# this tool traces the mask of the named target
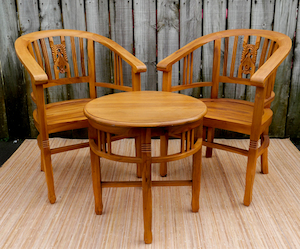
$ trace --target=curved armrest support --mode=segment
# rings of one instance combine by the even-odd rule
[[[157,64],[157,70],[162,71],[168,72],[172,70],[172,65],[174,64],[187,55],[193,51],[206,44],[207,43],[219,38],[220,38],[220,36],[218,32],[216,33],[210,34],[196,39],[170,55],[161,61]]]
[[[282,44],[266,62],[254,73],[250,79],[251,85],[255,86],[264,87],[268,79],[272,74],[279,66],[285,59],[288,55],[291,49],[292,44],[291,39],[284,39],[284,44]]]
[[[110,39],[100,35],[94,34],[93,40],[96,42],[100,43],[108,48],[117,54],[125,61],[131,66],[134,73],[139,73],[146,72],[147,70],[147,68],[145,64],[128,51],[117,43]]]
[[[15,43],[15,47],[16,53],[18,57],[27,70],[34,80],[36,85],[37,84],[44,84],[48,82],[48,77],[44,70],[43,70],[40,66],[32,56],[28,50],[27,47],[28,44],[23,40],[18,38]]]

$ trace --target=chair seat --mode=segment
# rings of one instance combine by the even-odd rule
[[[47,123],[48,133],[52,133],[57,132],[73,129],[77,129],[84,128],[88,126],[88,122],[86,117],[83,112],[84,106],[92,99],[89,98],[85,99],[80,99],[70,100],[52,103],[45,105],[46,109],[46,117]],[[34,110],[33,114],[34,120],[39,131],[39,124],[37,116],[37,110]]]
[[[200,99],[207,105],[208,111],[204,119],[204,126],[211,127],[233,131],[243,133],[250,135],[251,131],[251,127],[253,114],[254,104],[250,102],[241,100],[229,99],[224,98],[220,99]],[[262,119],[262,131],[267,126],[271,124],[273,112],[270,108],[265,108],[264,113]]]

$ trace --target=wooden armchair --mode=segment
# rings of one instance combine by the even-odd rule
[[[221,149],[243,155],[248,157],[244,203],[246,206],[250,205],[252,198],[252,192],[256,168],[256,160],[261,155],[261,173],[268,174],[268,149],[269,141],[268,130],[272,120],[273,111],[269,108],[275,96],[273,90],[277,68],[287,56],[291,48],[291,39],[287,36],[278,32],[263,30],[237,29],[239,30],[228,30],[211,34],[198,38],[158,63],[157,69],[163,72],[163,76],[162,91],[178,91],[192,88],[209,86],[211,93],[209,99],[202,99],[207,106],[208,110],[207,114],[204,118],[204,126],[205,128],[203,145],[207,146],[206,157],[212,157],[212,148]],[[193,72],[195,68],[194,63],[198,62],[201,58],[195,56],[195,50],[210,42],[211,46],[211,55],[202,58],[211,58],[211,80],[203,82],[193,82]],[[250,135],[250,142],[249,149],[247,150],[213,142],[215,128],[232,131],[245,134]],[[218,90],[224,85],[219,83],[230,83],[235,84],[244,92],[252,88],[254,97],[253,102],[239,99],[222,98],[222,93]],[[172,85],[172,67],[181,60],[181,84]],[[167,147],[166,137],[161,137],[161,153],[166,153]],[[167,169],[165,164],[161,164],[161,175],[166,175]],[[261,145],[259,146],[258,140],[261,139]],[[239,58],[236,57],[239,52],[240,54]],[[203,61],[203,64],[208,62]]]
[[[38,140],[38,144],[41,151],[41,167],[45,172],[48,190],[48,197],[51,204],[56,201],[54,186],[53,171],[51,161],[51,155],[61,152],[82,148],[89,146],[88,142],[75,145],[61,147],[52,149],[49,144],[49,134],[69,130],[84,128],[88,126],[88,122],[83,112],[84,105],[97,96],[96,87],[102,87],[126,91],[132,91],[141,90],[140,81],[140,73],[145,72],[147,68],[143,63],[122,47],[115,42],[103,36],[89,32],[63,29],[64,30],[52,30],[36,32],[25,35],[18,38],[15,43],[16,52],[20,60],[31,76],[32,90],[32,98],[37,107],[33,114],[35,125],[39,133]],[[58,102],[46,104],[45,90],[51,87],[57,87],[68,84],[75,84],[79,83],[88,83],[89,98],[70,99]],[[114,75],[114,82],[97,82],[96,77],[96,67],[103,59],[95,56],[95,49],[96,44],[105,47],[111,51],[111,57],[114,58],[113,69]],[[129,82],[123,83],[123,61],[131,67],[131,74],[132,82],[131,86],[127,86]],[[86,95],[79,90],[79,97]]]

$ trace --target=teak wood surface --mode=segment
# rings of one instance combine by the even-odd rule
[[[125,91],[136,91],[141,90],[140,74],[146,71],[146,66],[141,61],[115,42],[103,36],[85,31],[63,29],[42,31],[27,34],[18,38],[15,43],[16,54],[30,75],[33,91],[31,95],[37,107],[33,114],[35,126],[39,132],[38,143],[41,150],[41,167],[45,172],[50,202],[54,203],[56,199],[51,159],[51,155],[57,153],[80,148],[87,147],[88,143],[62,147],[60,148],[50,148],[49,143],[49,134],[69,130],[84,128],[88,126],[87,119],[83,113],[83,107],[92,99],[97,97],[97,87],[103,87]],[[61,86],[74,84],[77,83],[87,83],[89,90],[89,98],[73,99],[68,95],[69,100],[52,103],[48,103],[47,94],[50,87],[56,87],[59,91]],[[114,59],[113,67],[114,75],[114,82],[101,82],[97,81],[96,72],[96,66],[103,58],[96,58],[95,48],[95,44],[104,46],[109,50]],[[131,86],[125,85],[123,81],[123,65],[128,64],[131,68]]]
[[[290,52],[292,43],[290,38],[283,34],[273,31],[249,29],[238,29],[216,32],[196,39],[177,51],[167,57],[157,64],[157,69],[163,72],[163,91],[176,91],[200,87],[210,87],[211,97],[208,99],[201,99],[207,106],[208,110],[207,114],[204,118],[203,124],[205,129],[203,145],[207,146],[206,157],[212,157],[212,148],[222,149],[244,155],[248,157],[244,203],[247,207],[251,204],[253,186],[255,174],[255,169],[257,158],[261,155],[261,170],[263,174],[268,174],[268,151],[269,139],[268,132],[272,119],[273,113],[270,107],[275,95],[273,91],[277,69]],[[214,48],[210,57],[212,57],[211,72],[211,81],[201,82],[193,82],[193,62],[202,58],[195,58],[194,51],[207,44],[212,44]],[[227,130],[246,134],[250,136],[250,144],[248,150],[238,148],[213,142],[215,128]],[[255,88],[255,95],[253,101],[222,98],[222,92],[219,92],[219,84],[228,83],[236,84],[236,89],[247,86]],[[183,78],[179,86],[177,82],[172,82],[172,69],[179,60],[182,64]],[[166,164],[161,164],[161,172],[167,174]],[[242,50],[241,57],[237,59],[237,51],[240,47]],[[165,139],[162,135],[161,140],[161,144],[165,144]],[[259,139],[262,143],[259,147]]]
[[[202,129],[203,117],[207,111],[206,105],[200,100],[184,95],[166,92],[142,91],[119,93],[102,97],[91,101],[84,107],[84,113],[88,117],[89,125],[89,138],[92,170],[93,186],[95,202],[95,210],[96,214],[102,214],[103,205],[102,202],[102,187],[142,187],[143,193],[144,235],[144,239],[145,243],[152,243],[152,186],[192,186],[192,211],[196,213],[199,209],[200,182],[201,178]],[[152,182],[151,177],[151,163],[164,163],[185,158],[193,154],[193,161],[192,180],[176,181],[161,181]],[[138,163],[137,174],[138,177],[142,176],[142,181],[104,182],[101,179],[101,170],[99,157],[121,162]],[[116,154],[112,152],[112,141],[126,137],[135,137],[136,144],[136,155],[135,157]],[[166,142],[160,149],[160,157],[155,157],[151,156],[151,136],[165,136]],[[169,136],[176,136],[181,138],[181,149],[179,153],[168,155],[167,145]]]

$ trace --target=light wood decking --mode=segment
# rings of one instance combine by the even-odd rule
[[[253,201],[249,207],[245,207],[242,202],[245,181],[246,157],[215,149],[212,159],[203,157],[202,176],[200,198],[200,208],[198,213],[191,213],[191,187],[153,187],[153,242],[149,245],[144,245],[143,234],[142,188],[104,188],[103,193],[103,214],[99,216],[95,215],[90,164],[89,148],[53,155],[53,161],[57,202],[51,206],[48,200],[44,173],[40,171],[40,156],[36,140],[26,140],[16,152],[0,169],[0,248],[128,248],[274,248],[300,248],[300,153],[289,140],[271,139],[269,154],[269,175],[259,174],[260,164],[258,162],[253,194]],[[122,164],[101,159],[103,180],[136,180],[136,165]],[[159,177],[159,165],[153,164],[152,180],[191,179],[191,157],[180,161],[169,163],[167,178]],[[125,153],[134,153],[133,140],[117,141],[114,148]],[[51,139],[54,146],[72,144],[79,140]],[[226,140],[231,145],[247,148],[249,140]],[[159,141],[153,141],[154,153],[159,153]],[[170,141],[170,150],[175,148],[176,141]]]

